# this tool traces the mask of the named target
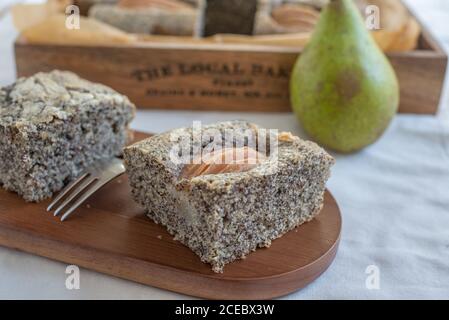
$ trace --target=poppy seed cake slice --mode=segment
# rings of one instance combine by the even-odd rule
[[[120,155],[129,137],[128,126],[134,115],[135,107],[126,97],[105,86],[87,81],[70,72],[54,71],[49,73],[39,73],[27,78],[21,78],[11,85],[0,89],[0,183],[5,189],[17,192],[27,201],[39,201],[49,197],[91,164],[97,160]]]
[[[172,138],[176,136],[193,136],[193,128],[181,128],[146,139],[124,149],[124,157],[134,200],[145,208],[147,215],[154,221],[167,227],[168,231],[197,254],[203,262],[210,263],[214,272],[222,272],[225,264],[244,257],[258,247],[268,247],[272,241],[301,224],[312,219],[322,209],[325,187],[334,159],[314,143],[305,141],[286,133],[275,134],[274,138],[277,143],[277,153],[271,147],[266,158],[262,157],[255,165],[246,165],[242,171],[235,171],[235,163],[229,172],[217,165],[217,174],[211,166],[186,168],[189,164],[174,162],[172,156],[176,146],[187,141]],[[232,143],[241,138],[242,132],[250,130],[256,135],[263,130],[255,125],[244,121],[232,121],[203,126],[201,133],[214,129],[224,136],[227,129],[234,130],[236,137]],[[211,139],[201,139],[200,149],[204,151]],[[195,159],[194,148],[187,147],[192,152],[190,159]],[[245,144],[250,140],[244,138]],[[257,148],[261,145],[258,139]],[[215,140],[211,143],[222,143]],[[244,150],[249,151],[245,145]],[[254,152],[252,157],[257,157]]]

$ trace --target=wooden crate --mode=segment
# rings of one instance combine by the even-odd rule
[[[18,37],[15,43],[15,55],[18,76],[28,76],[40,71],[49,71],[55,69],[70,70],[87,79],[108,85],[127,96],[141,108],[279,112],[290,112],[288,86],[290,71],[301,49],[254,45],[206,44],[185,44],[149,43],[144,45],[90,46],[38,44],[31,44]],[[428,32],[423,28],[418,50],[388,55],[399,77],[401,93],[400,113],[435,114],[438,107],[446,71],[447,55]]]

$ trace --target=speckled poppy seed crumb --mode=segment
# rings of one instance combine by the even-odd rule
[[[197,254],[203,262],[211,264],[213,272],[223,272],[224,265],[238,259],[243,259],[246,255],[260,247],[269,247],[272,241],[301,224],[314,218],[322,209],[325,187],[334,159],[314,143],[284,134],[280,137],[276,162],[272,157],[248,171],[203,175],[185,179],[179,176],[185,164],[174,164],[168,155],[174,143],[170,137],[172,132],[167,132],[144,140],[124,149],[124,157],[133,197],[146,211],[147,216],[157,223],[164,225],[174,238],[187,246]],[[260,130],[256,125],[243,121],[227,121],[203,127],[204,131],[211,127],[221,131],[238,128]],[[191,128],[176,129],[177,133],[191,134]]]
[[[17,192],[27,201],[40,201],[51,196],[95,161],[120,155],[130,135],[128,126],[134,115],[135,107],[126,97],[105,86],[87,81],[70,72],[55,71],[48,73],[39,73],[27,78],[21,78],[11,85],[0,89],[0,183],[5,189]]]

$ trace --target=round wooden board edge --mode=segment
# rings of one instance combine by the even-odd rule
[[[342,218],[340,209],[335,199],[327,188],[326,192],[337,209],[333,214],[338,214],[338,234],[334,242],[325,253],[315,260],[297,269],[271,276],[264,277],[240,279],[236,278],[218,278],[202,276],[203,282],[199,291],[197,284],[194,288],[190,288],[181,291],[177,290],[175,292],[197,297],[208,299],[222,299],[226,300],[243,299],[270,299],[282,297],[302,289],[310,284],[324,273],[328,269],[335,259],[340,244],[342,225]],[[224,272],[226,274],[226,267]]]
[[[260,300],[278,298],[290,294],[306,287],[323,274],[333,262],[338,250],[341,236],[342,224],[342,218],[340,210],[336,201],[330,192],[325,190],[336,209],[333,213],[338,215],[338,233],[328,250],[315,260],[297,269],[275,275],[265,277],[245,278],[240,279],[236,278],[216,277],[216,274],[210,275],[198,274],[194,272],[182,270],[171,267],[149,263],[134,265],[139,269],[140,278],[133,278],[134,274],[129,274],[127,270],[121,270],[120,277],[140,283],[193,297],[216,300],[247,300],[251,299]],[[162,278],[167,279],[176,279],[176,281],[162,281]],[[155,277],[156,273],[160,276]],[[224,273],[226,275],[226,267]]]

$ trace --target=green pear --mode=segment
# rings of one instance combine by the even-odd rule
[[[306,132],[318,143],[333,150],[345,153],[356,151],[376,141],[386,129],[397,111],[399,103],[399,86],[394,70],[384,54],[376,44],[366,27],[361,15],[352,0],[330,0],[329,4],[324,8],[311,40],[298,59],[293,69],[290,84],[290,93],[292,106]]]

